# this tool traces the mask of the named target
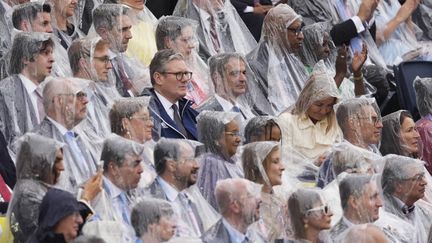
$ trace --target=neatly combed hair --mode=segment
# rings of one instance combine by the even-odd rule
[[[103,144],[103,148],[101,154],[101,160],[104,161],[103,168],[105,172],[108,172],[108,166],[111,162],[120,167],[123,165],[124,161],[126,155],[141,155],[143,151],[143,146],[133,141],[116,135],[112,135],[112,136],[106,139]]]
[[[181,140],[175,139],[173,139],[161,138],[156,145],[153,152],[154,156],[154,161],[155,169],[158,175],[161,175],[165,170],[166,166],[166,162],[171,159],[176,161],[179,159],[181,150],[180,143]]]
[[[342,101],[338,106],[336,112],[336,116],[338,124],[344,134],[348,133],[347,128],[348,122],[352,114],[358,114],[362,111],[362,107],[370,105],[369,101],[367,99],[359,98],[350,98],[352,99],[347,99]]]
[[[239,53],[220,53],[222,54],[217,54],[209,58],[208,63],[211,77],[215,87],[221,86],[214,82],[219,82],[218,80],[214,80],[213,78],[214,74],[216,74],[221,77],[223,81],[224,80],[225,72],[225,66],[231,59],[235,59],[243,61],[243,63],[247,64],[247,63],[243,55]]]
[[[9,74],[18,74],[25,68],[24,61],[27,60],[33,62],[38,54],[46,50],[49,46],[53,47],[54,43],[47,33],[40,33],[34,32],[28,33],[22,32],[15,36],[11,50],[9,70]]]
[[[128,13],[129,8],[128,7],[121,4],[111,4],[105,3],[98,6],[98,7],[93,10],[93,22],[95,29],[97,33],[101,33],[98,31],[102,28],[106,28],[108,30],[112,30],[117,23],[117,17],[124,15],[127,15]]]
[[[133,97],[131,98],[122,98],[115,100],[115,101],[109,113],[110,124],[111,128],[111,132],[123,136],[126,132],[121,121],[125,118],[129,119],[137,112],[143,109],[148,107],[148,98],[144,97]]]
[[[198,24],[194,20],[176,16],[167,16],[161,18],[157,26],[155,35],[156,39],[156,45],[158,50],[166,49],[169,48],[165,44],[166,37],[172,40],[174,40],[182,34],[182,30],[187,27],[191,26],[192,27]]]
[[[27,20],[32,21],[36,18],[38,13],[46,12],[47,13],[51,13],[51,6],[48,4],[42,4],[38,2],[28,2],[16,6],[13,11],[12,15],[12,19],[13,27],[17,29],[20,29],[20,24],[21,26],[22,21]]]
[[[184,58],[182,54],[178,53],[173,50],[169,49],[165,49],[157,52],[154,56],[149,66],[151,81],[151,83],[154,87],[155,81],[154,77],[154,73],[158,72],[161,73],[166,71],[166,64],[174,60],[184,60]]]
[[[340,197],[341,201],[341,205],[344,210],[347,208],[348,204],[348,200],[350,196],[357,198],[361,197],[361,196],[364,192],[365,186],[372,181],[372,176],[368,175],[359,175],[351,174],[346,177],[340,182],[339,187]]]
[[[146,198],[135,205],[131,213],[131,223],[133,227],[138,238],[142,237],[144,234],[148,232],[148,227],[152,224],[158,223],[162,217],[171,217],[174,213],[173,209],[170,203],[165,200],[153,198]]]

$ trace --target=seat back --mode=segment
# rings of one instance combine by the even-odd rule
[[[406,62],[401,62],[398,66],[394,66],[395,79],[397,86],[397,91],[401,108],[405,109],[411,112],[415,120],[420,118],[417,107],[416,100],[416,96],[415,91],[413,87],[413,83],[414,79],[418,76],[422,78],[427,77],[432,77],[432,62],[428,61],[408,61]]]

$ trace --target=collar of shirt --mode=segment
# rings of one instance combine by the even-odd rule
[[[406,205],[405,203],[395,196],[393,196],[393,197],[397,204],[398,209],[402,212],[403,212],[403,210]]]
[[[242,243],[245,239],[246,235],[243,234],[236,229],[227,221],[223,218],[222,221],[224,225],[227,230],[231,241],[229,242],[236,243]]]
[[[355,225],[354,223],[353,223],[348,219],[344,216],[343,215],[342,220],[346,225],[348,228],[349,228]]]
[[[298,124],[300,129],[305,129],[313,126],[327,128],[328,124],[327,119],[327,117],[324,119],[320,121],[317,121],[317,122],[315,125],[312,121],[306,114],[303,114],[299,116],[299,120]]]
[[[110,49],[108,51],[108,56],[110,60],[116,59],[115,58],[119,55]]]
[[[62,135],[64,135],[70,130],[68,130],[62,125],[53,119],[48,116],[46,116],[48,120],[52,122],[57,129],[59,130]]]
[[[155,90],[155,93],[165,110],[172,120],[174,120],[174,112],[172,108],[173,103],[172,103],[162,95]],[[180,109],[179,106],[178,102],[176,102],[177,107]]]
[[[174,202],[178,196],[179,192],[173,187],[169,184],[162,178],[159,175],[156,179],[162,188],[162,189],[165,193],[167,197],[170,202]]]
[[[225,112],[230,112],[234,106],[235,105],[240,108],[240,107],[237,103],[233,104],[229,101],[222,97],[217,94],[215,94],[215,97],[216,99],[220,104]]]
[[[37,85],[30,80],[25,76],[21,74],[18,75],[26,89],[29,94],[33,94],[33,93],[38,87],[38,85]]]
[[[108,191],[109,196],[110,194],[111,199],[115,199],[124,191],[119,188],[107,178],[104,175],[103,177],[103,181],[107,188],[106,188]]]

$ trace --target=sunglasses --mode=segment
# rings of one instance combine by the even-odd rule
[[[328,215],[330,213],[330,209],[328,205],[321,205],[323,206],[313,208],[306,211],[306,215],[310,214],[314,212],[319,212],[323,214]]]

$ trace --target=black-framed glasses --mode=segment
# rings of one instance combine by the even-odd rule
[[[193,73],[188,71],[184,72],[160,72],[163,74],[168,74],[175,75],[177,81],[182,81],[184,79],[187,81],[191,80],[192,76]]]
[[[300,33],[303,33],[303,27],[305,26],[303,22],[299,28],[289,28],[288,26],[287,30],[291,31],[293,33],[297,36],[299,36]]]
[[[87,94],[86,93],[81,91],[81,92],[76,93],[75,96],[77,99],[77,100],[82,101],[87,98]]]
[[[102,57],[93,56],[93,60],[94,59],[98,60],[102,62],[106,65],[110,63],[110,59],[109,56],[100,56]]]

